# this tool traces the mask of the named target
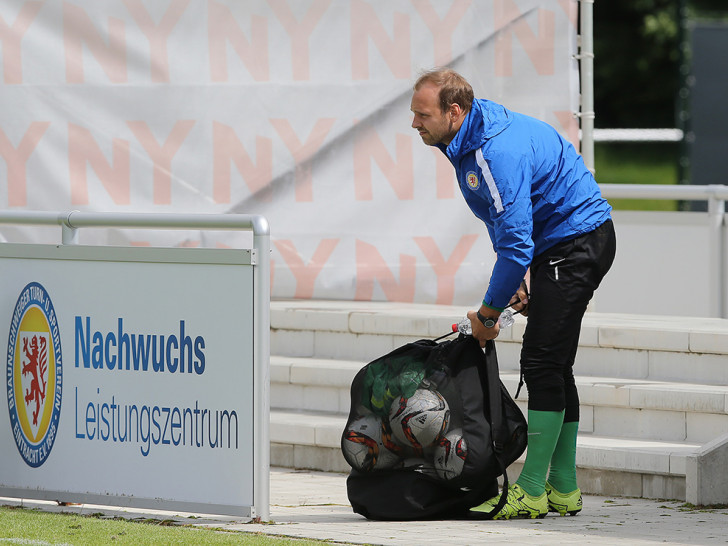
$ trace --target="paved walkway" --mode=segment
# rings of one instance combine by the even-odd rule
[[[368,520],[352,512],[346,495],[345,474],[299,472],[287,469],[273,469],[271,473],[271,518],[275,521],[274,525],[247,524],[243,525],[230,524],[229,527],[271,534],[311,538],[358,544],[404,545],[423,544],[507,544],[511,545],[622,544],[628,545],[680,544],[693,545],[728,544],[728,509],[710,510],[686,510],[682,502],[590,496],[585,497],[582,513],[575,517],[561,517],[551,514],[540,520],[485,521],[376,522]]]
[[[728,543],[728,508],[705,510],[686,509],[683,502],[595,496],[585,496],[583,512],[575,517],[561,517],[549,514],[546,518],[538,520],[487,521],[480,522],[460,521],[384,522],[370,521],[352,512],[346,494],[346,475],[340,474],[273,468],[271,472],[270,509],[272,524],[245,523],[230,517],[206,517],[191,519],[182,515],[174,518],[181,523],[284,536],[317,539],[341,543],[404,546],[429,544],[462,545],[501,544],[530,546],[582,544],[642,546],[660,544],[708,545]],[[102,512],[132,518],[145,514],[150,517],[169,518],[172,514],[158,512],[153,514],[139,510],[121,509],[84,505],[58,507],[55,503],[24,501],[24,505],[55,511],[90,513]],[[19,504],[8,499],[0,499],[0,504]]]

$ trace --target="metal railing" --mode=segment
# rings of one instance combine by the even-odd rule
[[[595,142],[633,142],[650,143],[673,142],[681,142],[684,138],[684,133],[681,129],[675,128],[658,128],[654,129],[593,129],[593,138]]]
[[[708,205],[707,215],[708,219],[710,256],[709,260],[710,276],[710,289],[717,303],[717,316],[728,319],[728,251],[726,247],[726,207],[725,203],[728,199],[728,185],[681,185],[599,184],[604,198],[650,199],[667,200],[707,201]]]
[[[663,199],[668,200],[690,200],[723,202],[728,200],[728,186],[719,184],[698,186],[699,185],[664,185],[642,184],[599,184],[605,198]]]
[[[259,259],[268,261],[270,246],[268,224],[262,217],[232,214],[203,214],[191,215],[160,213],[120,213],[116,214],[81,212],[0,211],[0,224],[56,225],[61,227],[63,244],[78,244],[78,229],[87,227],[146,228],[175,229],[217,229],[221,230],[252,229],[254,233],[254,248],[261,244],[262,238],[255,236],[256,232],[264,238],[266,251],[259,252]],[[708,202],[708,216],[710,257],[707,266],[710,270],[709,289],[715,302],[714,315],[728,319],[728,256],[726,228],[726,208],[725,203],[728,199],[728,186],[718,184],[701,186],[680,185],[600,184],[601,192],[605,198],[653,199],[695,201]]]
[[[61,226],[62,230],[62,244],[78,244],[78,228],[92,228],[185,229],[244,230],[252,230],[255,238],[269,238],[269,228],[266,219],[261,216],[237,214],[193,214],[171,213],[103,213],[74,211],[66,212],[34,211],[1,211],[0,216],[0,224]]]

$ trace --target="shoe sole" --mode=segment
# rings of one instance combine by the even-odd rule
[[[562,516],[568,515],[573,516],[577,515],[581,510],[580,508],[573,510],[569,510],[567,506],[563,505],[557,505],[549,502],[549,512],[552,512],[560,514]]]
[[[566,516],[567,515],[571,516],[575,516],[581,512],[581,509],[568,511],[563,511],[553,508],[549,508],[549,512],[557,513],[562,516]]]
[[[497,520],[520,519],[542,519],[546,517],[547,513],[540,513],[536,515],[530,514],[516,515],[509,517],[492,517],[489,512],[472,511],[472,510],[468,512],[468,519],[479,520]]]
[[[522,519],[542,519],[546,517],[547,513],[531,514],[530,512],[529,514],[523,513],[524,514],[519,513],[509,517],[495,517],[492,519],[497,520]]]

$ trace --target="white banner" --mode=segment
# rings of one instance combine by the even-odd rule
[[[451,166],[438,150],[425,146],[411,126],[410,89],[420,70],[448,64],[468,78],[478,95],[547,121],[576,143],[578,132],[578,68],[576,59],[577,0],[248,0],[107,0],[25,1],[0,3],[2,66],[0,137],[0,205],[9,209],[49,210],[258,213],[270,220],[272,244],[272,295],[277,298],[362,299],[473,305],[484,294],[494,255],[484,226],[472,216],[459,193]],[[249,245],[240,235],[123,231],[83,232],[81,243],[220,247]],[[60,235],[52,230],[2,226],[0,235],[11,241],[57,242]]]

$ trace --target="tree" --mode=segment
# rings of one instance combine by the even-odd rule
[[[726,0],[601,0],[594,3],[594,44],[595,54],[594,73],[596,128],[632,128],[675,127],[679,92],[682,82],[681,67],[683,60],[681,49],[685,36],[685,20],[699,18],[728,19],[728,6]]]
[[[595,70],[594,74],[596,127],[605,128],[617,128],[673,127],[675,123],[675,103],[680,83],[679,70],[680,57],[679,46],[678,1],[670,0],[607,0],[594,3],[594,32]]]

